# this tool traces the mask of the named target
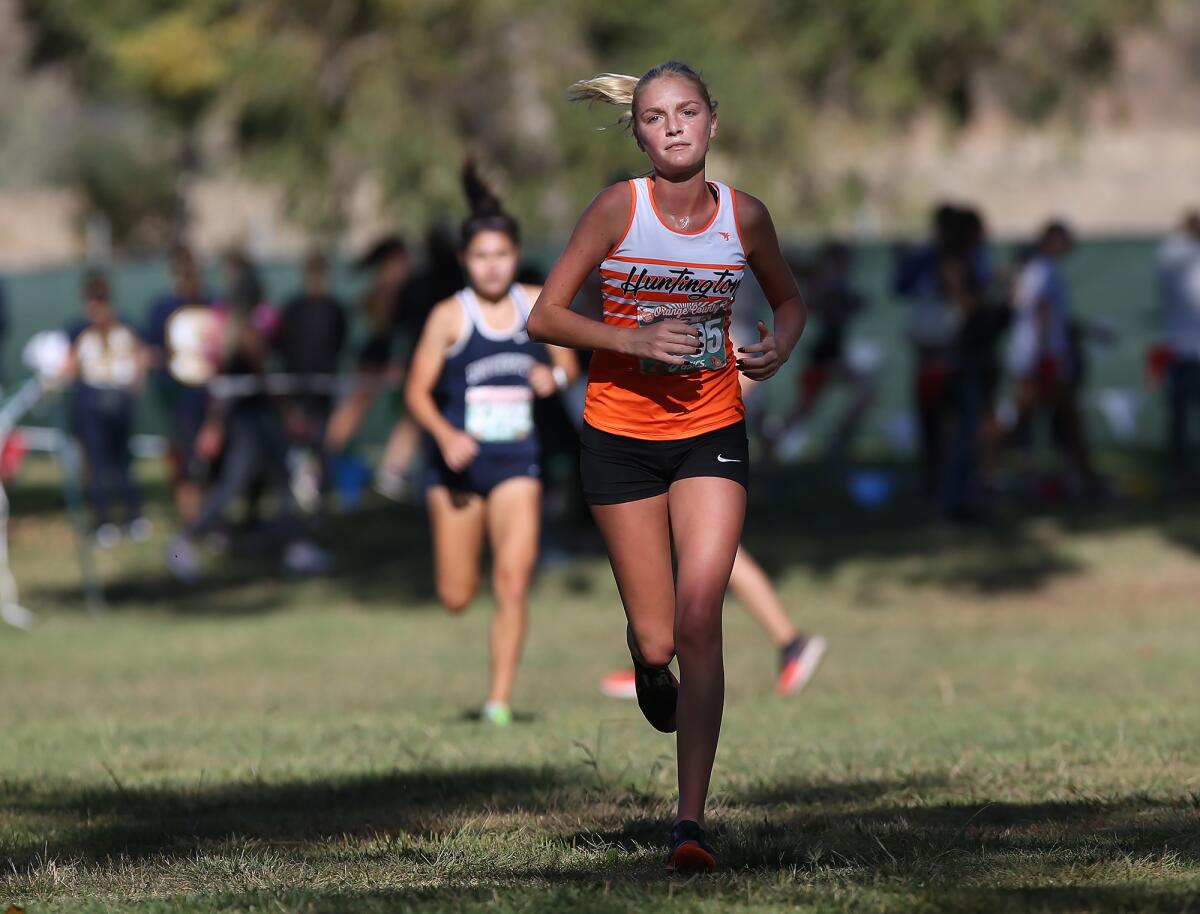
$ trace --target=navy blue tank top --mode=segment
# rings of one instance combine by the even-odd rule
[[[435,401],[446,420],[456,427],[465,430],[481,444],[481,459],[488,455],[537,459],[539,444],[533,420],[533,391],[528,382],[529,371],[535,363],[549,364],[549,356],[544,346],[531,340],[526,330],[526,324],[532,305],[522,286],[513,284],[509,293],[516,309],[516,320],[509,330],[496,331],[485,323],[476,294],[468,288],[456,293],[465,317],[459,337],[447,352],[441,374],[433,392]]]

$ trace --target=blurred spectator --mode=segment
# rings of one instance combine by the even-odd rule
[[[221,454],[220,472],[194,519],[169,546],[168,562],[175,575],[187,583],[198,578],[200,565],[194,542],[216,531],[227,508],[239,497],[247,497],[257,477],[266,477],[275,489],[281,526],[288,541],[283,566],[289,573],[310,573],[324,571],[328,564],[326,556],[305,538],[289,485],[285,436],[275,404],[265,390],[265,362],[269,344],[267,333],[272,321],[257,275],[245,258],[230,260],[232,288],[228,301],[216,308],[218,321],[216,358],[219,372],[210,409],[197,443],[197,449],[210,460]],[[232,271],[241,268],[241,273],[235,277]]]
[[[958,521],[978,520],[986,513],[983,449],[1000,377],[998,343],[1011,318],[1006,299],[995,300],[991,294],[994,282],[990,267],[985,223],[979,213],[970,207],[957,210],[940,254],[938,268],[938,285],[957,315],[951,378],[940,403],[945,424],[938,488],[938,508],[944,517]]]
[[[423,264],[412,275],[400,291],[396,321],[398,331],[403,336],[406,354],[411,351],[422,330],[429,314],[437,303],[453,295],[465,286],[466,281],[460,260],[456,228],[444,222],[435,222],[426,232]]]
[[[466,282],[459,257],[459,250],[455,230],[447,223],[432,224],[426,236],[424,264],[398,292],[394,336],[388,352],[394,365],[393,376],[404,374],[412,351],[434,306],[463,288]],[[420,434],[415,424],[404,415],[392,426],[375,478],[375,490],[394,500],[401,500],[409,491],[409,474],[420,443]],[[393,398],[397,410],[403,409],[403,401],[398,391]]]
[[[241,322],[247,322],[256,339],[264,348],[262,355],[264,372],[266,356],[277,338],[281,321],[280,311],[266,297],[257,268],[242,248],[234,247],[227,250],[222,258],[223,296],[214,304],[216,349],[211,353],[212,363],[223,371],[238,365],[228,359],[230,347],[237,345],[243,332]],[[241,526],[246,530],[259,527],[263,495],[271,483],[268,466],[261,464],[244,492],[245,502]],[[249,283],[258,293],[258,300],[246,310],[234,306],[243,282]],[[216,473],[220,472],[223,452],[212,456]],[[261,376],[257,383],[266,383]]]
[[[215,309],[219,319],[218,324],[228,329],[237,323],[228,319],[247,320],[258,335],[259,340],[269,346],[277,338],[281,324],[281,311],[267,298],[256,267],[246,254],[238,249],[232,249],[223,256],[224,290],[223,299]],[[239,302],[239,296],[246,295],[249,288],[257,290],[258,300],[249,306]],[[227,347],[241,337],[236,334],[224,340]],[[222,364],[227,361],[222,352]]]
[[[209,473],[209,466],[195,453],[196,438],[204,422],[208,400],[206,386],[212,375],[210,352],[212,327],[211,300],[203,289],[198,267],[187,247],[177,246],[169,254],[171,290],[153,301],[148,313],[144,335],[148,350],[154,392],[167,421],[169,446],[168,457],[173,497],[180,522],[186,524],[195,517]]]
[[[9,329],[9,315],[6,291],[4,284],[0,280],[0,390],[5,384],[5,352]]]
[[[930,498],[938,497],[953,410],[951,386],[957,361],[956,348],[967,305],[966,291],[976,280],[967,281],[964,272],[967,227],[963,212],[958,206],[942,203],[934,209],[931,220],[932,238],[928,244],[916,250],[901,249],[896,252],[892,283],[893,291],[909,305],[908,335],[914,349],[914,399],[919,430],[918,440],[922,491]],[[984,264],[971,264],[973,270],[981,270]]]
[[[347,316],[342,302],[330,292],[328,279],[329,265],[326,255],[313,251],[305,260],[303,290],[285,304],[275,345],[280,355],[283,369],[301,390],[286,399],[291,438],[306,454],[300,466],[307,466],[309,457],[315,462],[316,473],[295,473],[293,489],[306,500],[310,495],[317,502],[327,480],[327,463],[324,439],[334,402],[332,381],[339,371],[341,354],[347,338]]]
[[[819,398],[832,385],[843,385],[850,389],[852,398],[835,431],[825,456],[835,463],[843,462],[849,443],[875,398],[875,377],[871,366],[856,363],[847,355],[848,326],[865,308],[865,299],[852,283],[854,252],[848,244],[831,240],[820,248],[812,268],[802,271],[801,287],[811,320],[816,325],[808,333],[815,338],[808,350],[808,360],[800,376],[800,387],[796,404],[787,421],[788,425],[777,439],[776,456],[785,461],[799,457],[807,442],[807,425]]]
[[[71,350],[67,372],[73,383],[70,390],[70,415],[72,428],[82,444],[87,465],[89,486],[88,493],[96,523],[95,540],[101,548],[111,548],[120,540],[120,531],[110,515],[110,498],[118,496],[123,500],[130,538],[144,542],[152,532],[149,522],[142,516],[140,497],[131,473],[129,448],[136,399],[144,371],[143,347],[134,329],[114,313],[107,278],[100,271],[87,274],[83,290],[84,319],[70,328]]]
[[[359,365],[368,370],[382,371],[391,365],[394,342],[400,315],[403,310],[403,292],[412,273],[411,257],[406,242],[398,235],[388,235],[376,242],[357,262],[357,269],[373,271],[372,283],[363,301],[362,309],[371,333],[359,354]]]
[[[1009,366],[1016,382],[1017,425],[1014,433],[1021,444],[1029,445],[1034,417],[1040,413],[1047,414],[1057,440],[1086,490],[1094,494],[1099,491],[1099,479],[1093,467],[1079,404],[1080,383],[1083,369],[1077,346],[1072,340],[1073,322],[1069,290],[1060,262],[1073,250],[1074,239],[1070,228],[1061,222],[1051,222],[1042,230],[1035,250],[1017,278],[1013,302],[1014,322],[1009,349]]]
[[[357,363],[357,382],[351,393],[339,403],[330,419],[326,435],[326,446],[331,455],[341,454],[357,431],[369,410],[380,387],[387,381],[389,368],[393,368],[393,345],[403,289],[411,273],[411,262],[405,241],[399,235],[388,235],[376,242],[355,264],[360,269],[373,271],[372,283],[362,303],[362,311],[368,325],[369,335],[365,344],[360,348]],[[411,433],[414,450],[420,439],[414,426]],[[399,376],[389,378],[398,382]]]
[[[1158,283],[1165,341],[1168,359],[1166,393],[1168,417],[1168,451],[1175,472],[1182,483],[1195,484],[1197,473],[1191,454],[1188,430],[1190,414],[1200,407],[1200,210],[1187,213],[1180,228],[1165,239],[1158,252]]]

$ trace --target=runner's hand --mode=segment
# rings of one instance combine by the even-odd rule
[[[694,356],[703,351],[703,329],[678,319],[669,319],[642,326],[631,331],[633,339],[629,354],[671,365],[683,365],[688,363],[682,356],[689,355]]]
[[[749,354],[749,356],[737,359],[737,366],[748,379],[756,381],[764,381],[775,375],[783,363],[779,356],[775,339],[768,331],[764,322],[758,320],[757,327],[761,340],[757,343],[741,347],[736,351],[740,354]]]
[[[473,462],[479,452],[479,446],[476,440],[465,432],[457,429],[448,433],[438,440],[438,444],[442,457],[449,469],[456,473],[461,473]]]
[[[557,390],[557,384],[551,367],[541,363],[536,363],[530,368],[528,379],[531,388],[538,398],[546,398],[555,394]]]

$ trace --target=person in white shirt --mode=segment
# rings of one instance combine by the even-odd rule
[[[1186,214],[1179,229],[1164,240],[1158,251],[1157,271],[1164,341],[1169,352],[1166,389],[1169,456],[1180,479],[1196,475],[1189,462],[1188,429],[1189,414],[1200,405],[1200,209]]]
[[[151,533],[150,523],[143,517],[140,494],[131,469],[130,438],[145,367],[145,349],[135,329],[118,315],[113,307],[108,280],[103,272],[90,271],[85,278],[83,289],[83,317],[68,330],[71,346],[67,371],[72,381],[70,401],[71,426],[87,458],[89,502],[96,518],[95,543],[102,548],[114,547],[122,533],[113,521],[111,501],[122,501],[130,538],[143,542]]]
[[[1052,221],[1043,228],[1036,246],[1017,278],[1013,295],[1014,320],[1008,352],[1009,369],[1014,378],[1018,420],[1015,432],[1019,441],[1027,441],[1033,419],[1038,414],[1048,414],[1057,440],[1087,491],[1098,491],[1100,483],[1092,463],[1078,399],[1080,371],[1072,346],[1073,320],[1069,288],[1060,262],[1073,251],[1074,238],[1071,230],[1064,222]]]

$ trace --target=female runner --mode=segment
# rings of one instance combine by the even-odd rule
[[[727,336],[731,310],[746,265],[753,270],[774,312],[774,330],[758,322],[760,342],[738,349],[737,366],[751,380],[773,377],[804,330],[805,310],[763,203],[705,177],[705,155],[717,129],[716,106],[703,79],[685,63],[669,60],[638,78],[608,74],[574,84],[571,96],[630,107],[632,134],[652,165],[652,174],[602,190],[583,214],[562,257],[554,267],[529,320],[529,333],[542,342],[596,350],[589,374],[581,463],[584,493],[604,537],[628,621],[628,641],[637,674],[638,702],[653,727],[677,734],[679,802],[671,839],[668,872],[715,870],[716,858],[703,833],[704,809],[720,728],[724,691],[721,609],[743,524],[748,480],[748,449],[735,355]],[[604,314],[600,323],[568,309],[586,278],[599,267],[603,280]],[[678,682],[667,666],[678,656]],[[677,575],[672,574],[672,541],[676,547]]]
[[[539,443],[533,423],[532,398],[552,396],[579,376],[578,361],[571,350],[543,346],[529,339],[525,322],[541,287],[515,284],[520,250],[518,226],[468,163],[463,177],[472,212],[462,226],[462,259],[469,286],[434,307],[415,350],[406,393],[407,409],[432,440],[426,474],[426,497],[434,542],[436,590],[447,610],[458,614],[470,603],[479,585],[482,543],[486,530],[493,555],[492,579],[496,609],[491,631],[490,692],[482,713],[485,721],[502,726],[511,722],[510,699],[525,631],[527,595],[537,555],[541,510]]]

